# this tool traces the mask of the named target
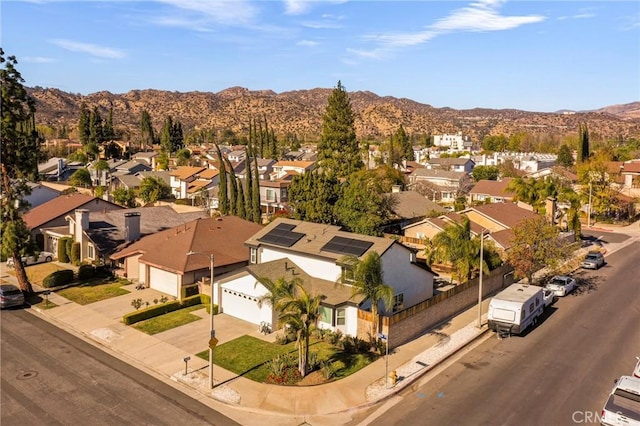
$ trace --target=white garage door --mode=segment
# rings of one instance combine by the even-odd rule
[[[150,288],[157,290],[175,297],[179,297],[178,290],[178,276],[170,272],[161,270],[161,269],[150,267],[149,284]]]
[[[256,298],[223,286],[222,291],[223,309],[223,313],[227,314],[246,321],[256,324],[260,324],[260,308],[258,308]]]

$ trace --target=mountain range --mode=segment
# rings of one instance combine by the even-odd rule
[[[230,129],[237,133],[247,134],[250,120],[254,118],[266,119],[269,125],[278,135],[295,134],[302,141],[316,141],[321,132],[323,115],[332,89],[320,88],[277,93],[270,90],[250,90],[240,87],[232,87],[216,93],[206,92],[177,92],[154,90],[133,90],[123,94],[115,94],[105,91],[84,95],[69,93],[53,88],[34,87],[27,90],[36,100],[38,124],[59,128],[64,124],[70,129],[77,127],[81,103],[85,103],[90,110],[96,105],[103,120],[107,117],[109,109],[113,108],[114,127],[130,137],[135,137],[138,131],[141,113],[144,109],[150,113],[154,126],[159,132],[166,117],[170,115],[181,122],[185,129],[213,129],[219,131]],[[382,97],[368,91],[348,92],[355,115],[356,133],[360,139],[382,140],[402,126],[408,134],[424,135],[461,132],[477,141],[489,134],[502,134],[509,135],[519,132],[560,136],[576,133],[580,123],[588,123],[590,135],[608,138],[640,138],[640,102],[609,106],[593,111],[581,111],[531,112],[514,109],[497,109],[479,108],[460,110],[446,107],[438,108],[405,98]]]

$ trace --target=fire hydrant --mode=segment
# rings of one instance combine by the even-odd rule
[[[391,386],[395,386],[397,382],[397,374],[395,370],[393,371],[392,371],[389,377],[391,382]]]

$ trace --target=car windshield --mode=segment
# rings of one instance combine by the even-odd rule
[[[563,279],[557,278],[555,278],[551,280],[550,284],[553,285],[561,285],[559,286],[565,285],[566,281]]]
[[[599,257],[598,256],[594,254],[591,254],[587,255],[585,259],[588,260],[595,260]]]

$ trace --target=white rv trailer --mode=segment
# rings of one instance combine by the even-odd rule
[[[545,307],[543,288],[535,286],[520,284],[513,284],[494,297],[493,297],[489,304],[488,317],[488,325],[490,329],[500,333],[511,334],[519,334],[532,325],[536,324]]]

